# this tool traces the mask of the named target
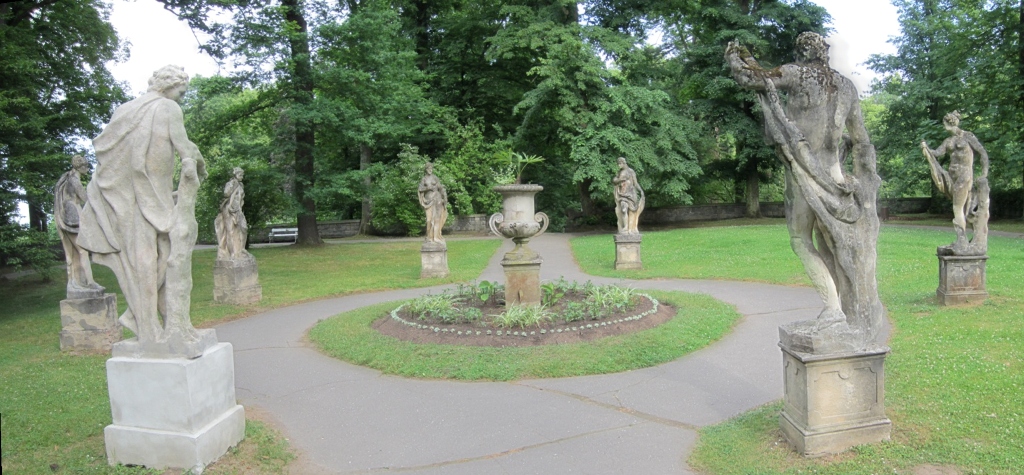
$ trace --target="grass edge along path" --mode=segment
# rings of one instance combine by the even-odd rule
[[[949,471],[936,473],[1017,475],[1024,466],[1024,331],[1024,239],[989,236],[988,284],[989,298],[982,306],[940,307],[934,302],[938,276],[934,248],[952,240],[951,231],[892,227],[883,227],[879,238],[877,267],[880,293],[893,326],[891,352],[886,361],[886,414],[893,422],[892,441],[854,448],[843,454],[808,460],[796,455],[783,438],[778,426],[779,402],[761,406],[722,423],[702,428],[689,464],[702,473],[718,475],[779,474],[883,474],[915,475],[915,468],[930,466]],[[701,250],[714,235],[695,229],[644,234],[644,260],[659,260],[648,273],[660,272],[662,277],[734,278],[746,274],[771,283],[787,283],[787,269],[800,266],[789,247],[784,225],[721,229],[723,240],[746,245],[732,249],[726,258]],[[620,277],[633,277],[641,271],[615,272],[594,256],[615,254],[610,236],[576,238],[571,242],[584,271]],[[768,264],[781,270],[774,278],[762,268]],[[662,246],[654,258],[648,242]]]
[[[731,306],[702,294],[650,291],[650,295],[677,308],[676,316],[660,326],[639,332],[582,343],[525,347],[483,347],[425,344],[415,344],[379,334],[370,326],[377,318],[384,318],[402,302],[388,302],[340,314],[320,322],[309,331],[309,339],[323,352],[336,358],[391,374],[407,377],[442,379],[503,381],[537,378],[549,378],[611,373],[652,366],[673,360],[683,355],[704,347],[726,335],[741,317]]]
[[[61,272],[52,282],[42,282],[34,274],[12,282],[0,282],[4,305],[0,306],[0,466],[4,474],[68,473],[99,474],[162,473],[141,468],[107,465],[102,430],[112,422],[106,384],[105,363],[109,355],[73,355],[59,351],[58,335],[61,329],[59,301],[65,298],[65,278]],[[283,246],[255,249],[265,301],[255,305],[238,306],[212,303],[212,271],[216,250],[201,250],[193,253],[192,319],[197,326],[206,326],[302,301],[391,288],[425,287],[477,278],[503,241],[496,239],[448,241],[451,276],[443,279],[420,279],[420,241],[334,244],[316,247]],[[231,473],[248,474],[281,473],[291,457],[285,438],[247,411],[246,440],[203,472],[212,474]],[[97,281],[111,292],[119,292],[113,274],[103,266],[93,266]],[[124,298],[117,296],[121,312],[125,309]]]

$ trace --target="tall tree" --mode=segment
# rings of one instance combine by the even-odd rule
[[[217,59],[231,59],[236,67],[234,78],[262,90],[261,96],[275,98],[283,116],[283,123],[290,136],[278,144],[291,156],[290,168],[293,173],[293,196],[296,203],[298,230],[297,243],[315,245],[322,243],[317,227],[317,213],[314,195],[316,183],[315,157],[317,112],[314,103],[314,85],[308,5],[302,0],[281,0],[279,4],[248,0],[159,0],[170,10],[186,21],[193,28],[211,34],[211,39],[201,47]],[[324,13],[324,7],[318,4],[316,11]],[[219,21],[226,16],[230,15],[231,21]]]
[[[754,96],[738,87],[729,75],[723,59],[724,46],[730,41],[737,40],[749,48],[766,65],[776,66],[792,60],[796,37],[805,30],[825,34],[830,17],[824,9],[804,0],[789,2],[774,0],[704,0],[699,2],[687,1],[673,1],[657,5],[657,10],[675,52],[675,71],[679,79],[674,88],[676,100],[689,105],[698,123],[705,127],[701,136],[709,140],[702,148],[711,151],[702,163],[705,170],[736,181],[744,191],[748,217],[759,217],[760,183],[781,169],[774,150],[765,145],[760,115],[756,110]],[[728,150],[721,151],[722,144],[729,144]]]
[[[81,139],[96,135],[116,104],[127,100],[122,85],[115,81],[106,66],[110,62],[123,58],[124,54],[115,31],[109,23],[109,6],[98,0],[67,2],[21,0],[0,2],[0,141],[0,224],[12,222],[17,200],[28,202],[30,227],[42,231],[46,230],[47,214],[52,202],[52,188],[58,177],[69,168],[69,155],[82,152]]]
[[[989,151],[992,164],[989,180],[993,190],[1019,189],[1024,183],[1024,133],[1019,126],[1024,117],[1024,45],[1021,38],[1024,27],[1024,5],[1021,1],[999,0],[894,0],[900,15],[901,35],[893,40],[898,50],[895,55],[876,56],[869,62],[872,69],[885,75],[875,89],[887,98],[887,107],[880,118],[885,130],[879,139],[879,165],[884,178],[893,178],[906,182],[901,188],[913,191],[931,188],[927,167],[917,145],[922,139],[936,143],[946,136],[941,124],[942,116],[956,108],[964,115],[962,127],[975,133]]]

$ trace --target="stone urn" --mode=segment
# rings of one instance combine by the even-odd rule
[[[543,212],[535,212],[535,195],[544,189],[539,185],[529,184],[495,185],[494,190],[502,195],[503,203],[502,208],[504,212],[493,214],[489,219],[488,223],[491,230],[497,234],[512,239],[518,249],[526,244],[533,237],[541,234],[546,230],[549,223],[549,217]]]
[[[539,271],[542,260],[540,256],[525,245],[530,239],[541,234],[548,228],[549,217],[544,212],[535,212],[534,198],[537,193],[543,190],[543,186],[530,184],[496,185],[494,190],[503,196],[503,212],[493,214],[488,221],[490,229],[495,233],[513,240],[515,247],[505,255],[501,263],[505,270],[506,282],[506,307],[517,305],[540,305],[540,288]]]

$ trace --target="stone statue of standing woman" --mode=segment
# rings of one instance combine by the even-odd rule
[[[87,160],[78,154],[72,158],[72,169],[61,176],[55,186],[54,218],[65,254],[67,267],[67,297],[72,299],[102,297],[104,288],[96,283],[93,279],[88,251],[81,248],[77,243],[80,226],[80,214],[86,200],[86,192],[81,183],[81,176],[90,174],[90,166]]]
[[[244,188],[242,184],[244,173],[243,168],[235,167],[233,171],[233,176],[225,186],[219,213],[215,219],[215,228],[218,240],[218,252],[217,259],[237,260],[248,257],[248,253],[245,249],[248,231],[247,223],[242,210],[244,202]]]
[[[425,241],[433,243],[444,243],[442,230],[448,216],[447,207],[447,197],[446,190],[437,176],[433,172],[433,164],[428,162],[425,166],[425,173],[418,187],[418,195],[419,201],[426,214],[426,232]]]
[[[989,158],[987,152],[974,134],[959,128],[960,114],[957,110],[946,115],[943,120],[944,127],[950,134],[936,150],[930,149],[925,141],[921,141],[921,149],[928,161],[934,183],[941,192],[951,199],[954,216],[953,223],[956,233],[956,239],[953,244],[939,248],[939,253],[958,255],[984,255],[987,251],[987,224],[989,216],[989,186],[987,180],[989,168]],[[975,179],[974,175],[974,156],[977,152],[981,162],[981,174]],[[949,153],[950,158],[948,172],[942,168],[937,159]],[[971,224],[973,231],[973,239],[967,239],[967,224]]]
[[[628,166],[624,157],[619,157],[617,161],[619,169],[613,181],[614,189],[613,193],[616,206],[616,212],[619,234],[639,234],[638,227],[639,217],[645,206],[645,195],[638,181],[635,171]]]

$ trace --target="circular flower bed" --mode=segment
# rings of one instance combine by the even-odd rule
[[[390,312],[390,318],[383,318],[374,323],[374,328],[387,335],[411,342],[483,346],[527,346],[585,341],[652,328],[670,319],[676,313],[673,308],[661,304],[653,297],[621,287],[571,283],[560,281],[543,285],[544,300],[541,306],[516,306],[506,310],[501,287],[487,281],[474,286],[462,286],[454,292],[425,296],[402,305]]]

